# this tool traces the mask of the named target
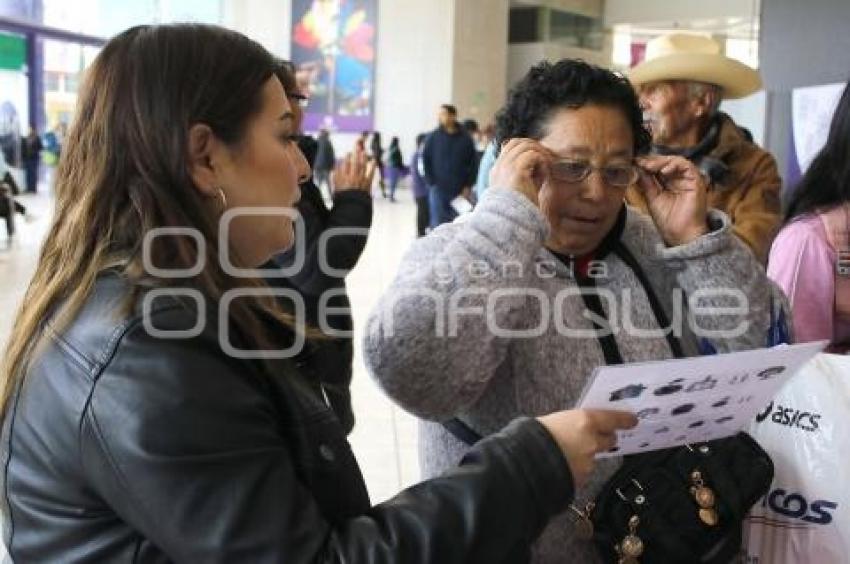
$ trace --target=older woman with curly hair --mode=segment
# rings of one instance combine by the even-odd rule
[[[626,78],[579,61],[537,64],[516,86],[498,117],[496,141],[501,150],[483,199],[473,213],[413,243],[394,282],[369,320],[365,345],[367,364],[388,395],[420,418],[420,453],[424,474],[435,475],[460,459],[469,446],[520,414],[533,415],[575,405],[595,368],[600,366],[762,347],[784,303],[748,249],[734,236],[728,216],[707,208],[706,185],[698,170],[683,157],[646,157],[649,141],[635,93]],[[577,538],[574,518],[617,468],[617,459],[598,465],[586,487],[579,489],[574,507],[553,520],[536,543],[533,562],[593,562],[598,560],[590,541]],[[634,184],[646,195],[651,215],[639,214],[625,205],[624,194]]]

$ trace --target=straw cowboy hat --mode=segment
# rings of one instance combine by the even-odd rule
[[[708,83],[718,85],[723,89],[722,96],[725,99],[741,98],[755,92],[763,86],[758,71],[721,54],[719,44],[710,38],[693,34],[673,33],[655,38],[647,43],[645,60],[628,71],[628,77],[635,86],[657,81],[674,80],[684,80]]]

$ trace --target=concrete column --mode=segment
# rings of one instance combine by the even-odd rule
[[[442,104],[451,103],[458,107],[459,117],[476,119],[482,126],[491,120],[506,98],[508,0],[433,0],[427,3],[420,0],[379,0],[379,19],[376,97],[376,127],[388,139],[395,135],[399,136],[406,159],[413,149],[416,134],[436,128],[438,107]]]
[[[482,127],[493,119],[495,113],[504,104],[507,88],[508,40],[508,21],[509,9],[508,0],[461,0],[456,3],[453,66],[452,100],[458,106],[460,118],[474,118]]]
[[[428,2],[417,0],[379,0],[378,30],[375,95],[375,128],[381,131],[387,146],[392,136],[399,136],[405,160],[409,158],[417,134],[435,128],[438,105],[452,102],[454,38],[455,34],[454,17],[456,0],[432,0]]]

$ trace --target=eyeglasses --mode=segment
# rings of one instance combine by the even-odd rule
[[[584,181],[593,171],[599,171],[603,180],[607,185],[620,188],[625,188],[637,181],[639,174],[637,168],[633,165],[622,165],[602,167],[595,167],[586,162],[567,160],[558,160],[551,165],[551,174],[554,179],[571,183],[578,183]]]

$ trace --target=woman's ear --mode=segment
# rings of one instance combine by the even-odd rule
[[[216,167],[216,161],[220,156],[221,143],[215,136],[211,128],[205,124],[195,124],[190,127],[188,134],[188,154],[189,158],[188,169],[194,185],[204,197],[214,197],[221,186],[218,171]]]

